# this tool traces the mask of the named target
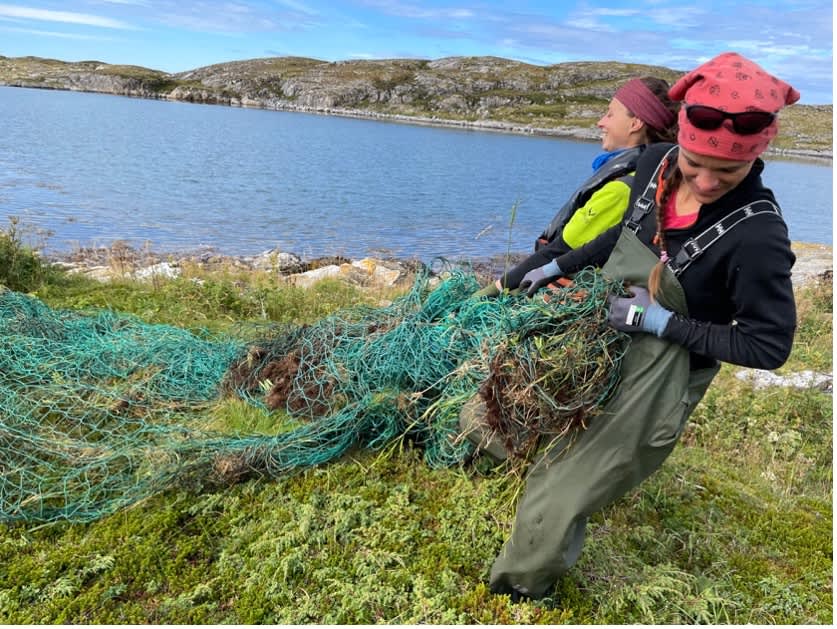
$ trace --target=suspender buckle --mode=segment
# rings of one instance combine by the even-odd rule
[[[698,257],[704,251],[695,239],[688,239],[684,244],[682,248],[690,259]]]
[[[695,259],[700,256],[703,250],[695,239],[689,239],[683,245],[676,255],[668,260],[667,265],[674,273],[678,277],[686,268],[688,268]]]
[[[636,234],[640,228],[640,222],[650,211],[653,207],[654,201],[644,196],[640,196],[634,203],[634,209],[630,218],[626,221],[625,226]]]
[[[643,214],[647,214],[652,206],[653,200],[649,199],[644,196],[638,198],[635,202],[635,207],[640,210]]]

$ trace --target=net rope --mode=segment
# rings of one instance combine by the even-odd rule
[[[606,325],[606,297],[617,288],[591,268],[578,273],[572,286],[550,291],[548,300],[505,294],[495,299],[470,299],[479,286],[472,271],[452,266],[439,275],[421,271],[409,291],[386,306],[346,308],[312,325],[259,325],[216,335],[145,322],[134,316],[107,311],[86,312],[52,309],[32,296],[0,289],[0,522],[92,521],[172,488],[230,484],[255,475],[274,477],[335,460],[353,448],[379,449],[405,438],[422,449],[430,466],[458,465],[473,455],[474,447],[461,433],[458,416],[466,401],[479,398],[487,404],[486,427],[518,454],[546,435],[560,435],[589,421],[617,385],[620,360],[630,338]],[[239,433],[207,428],[227,398],[242,400],[270,418],[276,427],[272,434]]]

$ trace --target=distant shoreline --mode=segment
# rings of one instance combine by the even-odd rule
[[[506,121],[490,120],[460,120],[445,118],[394,114],[349,108],[308,106],[272,101],[267,102],[234,98],[227,102],[199,102],[163,95],[156,97],[105,91],[77,89],[49,86],[6,83],[0,82],[0,86],[111,95],[150,100],[160,100],[190,104],[214,105],[237,108],[345,117],[395,123],[479,131],[483,131],[564,139],[597,143],[600,139],[600,131],[595,127],[562,126],[554,127],[538,127]],[[833,152],[824,150],[800,149],[779,149],[770,146],[765,153],[765,157],[827,164],[833,162]]]
[[[574,127],[535,127],[503,121],[489,120],[467,121],[434,117],[410,116],[399,114],[391,114],[354,109],[300,106],[296,105],[282,105],[266,106],[254,103],[232,103],[228,106],[234,107],[324,115],[376,120],[387,122],[472,130],[558,138],[594,142],[598,142],[601,134],[597,128]],[[764,156],[804,161],[812,161],[820,163],[833,163],[833,152],[804,149],[780,149],[769,147]],[[174,102],[179,99],[168,99]]]

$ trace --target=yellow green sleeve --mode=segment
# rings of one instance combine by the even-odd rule
[[[609,228],[621,221],[628,204],[630,195],[630,187],[622,181],[616,180],[607,183],[594,193],[585,205],[576,211],[565,226],[562,235],[565,242],[573,249],[577,248],[593,239]]]

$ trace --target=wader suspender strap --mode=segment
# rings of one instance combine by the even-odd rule
[[[759,200],[735,210],[697,236],[687,240],[674,258],[668,260],[667,265],[677,276],[687,269],[705,250],[716,242],[731,229],[745,220],[761,213],[772,213],[782,216],[778,206],[767,200]]]
[[[731,229],[743,221],[756,215],[767,212],[782,216],[778,206],[767,200],[758,200],[735,210],[695,237],[688,239],[678,253],[665,264],[678,276],[684,271],[711,246]],[[631,217],[625,224],[627,228],[637,233],[645,216],[656,208],[656,195],[660,171],[668,162],[668,157],[678,146],[671,148],[661,160],[642,194],[636,199]]]
[[[635,233],[639,232],[641,220],[656,207],[656,203],[655,199],[658,186],[658,182],[660,171],[668,164],[668,157],[678,148],[676,144],[669,150],[661,160],[642,194],[635,200],[632,213],[625,226]]]

